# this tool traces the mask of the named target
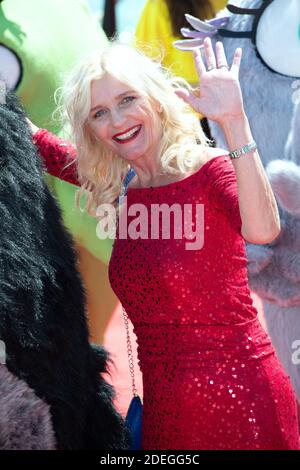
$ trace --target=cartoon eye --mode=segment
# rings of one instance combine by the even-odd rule
[[[207,36],[213,37],[218,34],[222,37],[237,38],[249,38],[255,46],[258,58],[273,72],[283,75],[297,78],[300,77],[300,0],[263,0],[259,8],[244,8],[229,4],[225,7],[234,15],[250,15],[254,17],[251,31],[236,31],[227,29],[230,23],[229,16],[218,17],[211,20],[202,21],[189,15],[185,15],[187,20],[195,29],[182,28],[181,30],[183,37],[191,38],[174,42],[174,46],[181,50],[190,50],[196,47],[201,47],[204,39]]]
[[[232,31],[221,29],[218,31],[221,36],[232,37],[250,37],[256,48],[257,54],[264,64],[274,72],[284,75],[294,77],[300,77],[300,0],[265,0],[260,8],[252,9],[242,8],[229,4],[226,8],[232,13],[246,15],[254,15],[254,19],[252,31]]]
[[[22,65],[21,61],[14,51],[10,49],[6,46],[0,43],[0,80],[6,81],[6,85],[9,90],[16,90],[19,85],[21,81],[23,72]]]
[[[291,1],[281,0],[275,0],[263,11],[258,23],[256,33],[256,48],[264,62],[273,70],[281,74],[293,77],[300,77],[300,0]]]

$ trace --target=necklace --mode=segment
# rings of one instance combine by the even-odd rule
[[[118,201],[119,205],[121,205],[122,204],[127,193],[128,187],[131,181],[136,175],[136,173],[134,169],[132,168],[130,168],[126,175],[121,191],[119,196]]]

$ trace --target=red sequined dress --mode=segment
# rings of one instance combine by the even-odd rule
[[[143,238],[117,234],[110,263],[110,278],[112,286],[132,321],[138,340],[138,356],[143,378],[143,448],[149,450],[251,449],[299,449],[299,441],[295,398],[289,379],[283,370],[269,339],[257,319],[257,312],[253,305],[248,285],[245,250],[245,242],[240,233],[241,225],[234,168],[228,156],[218,156],[207,162],[197,171],[183,180],[158,187],[129,189],[127,195],[128,210],[134,204],[143,204]],[[150,215],[155,204],[177,205],[191,214],[196,228],[195,205],[204,205],[204,246],[197,250],[186,249],[186,244],[192,240],[188,237],[174,238],[174,219],[170,219],[171,239],[162,238],[163,224],[159,226],[159,236],[150,237],[153,220]],[[52,165],[51,160],[67,149],[61,146],[52,154],[47,151],[47,135],[41,131],[35,139],[49,169]],[[136,215],[127,215],[127,229],[136,227]],[[148,240],[145,219],[148,225]],[[176,227],[181,226],[177,218]]]

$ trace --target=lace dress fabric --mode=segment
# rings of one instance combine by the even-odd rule
[[[257,312],[253,305],[248,285],[245,249],[245,242],[241,235],[241,220],[239,211],[235,171],[228,156],[219,156],[207,162],[195,173],[181,181],[163,186],[128,190],[125,208],[140,203],[150,211],[151,204],[177,204],[191,214],[193,222],[196,228],[195,209],[197,204],[204,204],[204,244],[200,250],[186,250],[186,243],[191,241],[188,237],[174,238],[174,221],[171,217],[170,240],[162,237],[163,226],[161,217],[158,239],[147,238],[120,237],[118,229],[109,268],[111,285],[128,313],[138,339],[138,358],[143,377],[143,430],[142,445],[144,450],[261,449],[299,449],[296,403],[289,379],[283,370],[269,339],[257,319]],[[66,174],[65,165],[75,160],[75,148],[41,129],[34,138],[48,172],[78,185],[75,164],[70,165]],[[118,224],[129,229],[135,218],[123,210]],[[151,228],[151,216],[147,219],[149,235]]]
[[[76,149],[72,144],[67,142],[44,129],[40,129],[33,137],[33,141],[37,147],[42,158],[45,168],[48,173],[72,184],[79,185],[76,164]]]

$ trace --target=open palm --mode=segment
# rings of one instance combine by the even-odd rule
[[[216,42],[216,54],[214,52],[210,38],[206,38],[204,42],[204,52],[206,67],[204,63],[199,49],[194,51],[194,60],[200,83],[199,88],[193,91],[189,91],[185,89],[176,90],[176,94],[189,104],[195,111],[204,115],[209,119],[219,122],[225,121],[225,119],[237,117],[244,113],[242,95],[239,80],[239,71],[242,54],[241,48],[236,49],[231,67],[228,66],[222,42]]]

